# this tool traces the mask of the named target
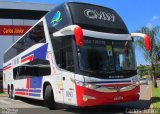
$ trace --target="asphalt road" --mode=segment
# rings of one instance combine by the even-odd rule
[[[74,107],[66,106],[62,105],[58,105],[56,109],[57,110],[50,110],[47,108],[43,107],[43,102],[35,100],[25,99],[13,100],[6,97],[0,97],[0,114],[10,114],[4,112],[9,111],[13,113],[11,114],[121,114],[126,113],[132,110],[133,109],[138,109],[143,110],[147,108],[149,108],[150,104],[150,100],[146,100],[145,97],[148,93],[147,94],[149,86],[147,85],[141,85],[141,96],[139,101],[133,102],[123,103],[119,104],[109,105],[97,107],[84,108],[82,109]]]

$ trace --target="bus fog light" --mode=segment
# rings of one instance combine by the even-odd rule
[[[87,102],[89,100],[85,97],[83,97],[83,101]]]
[[[94,100],[96,99],[96,97],[85,95],[83,95],[83,101],[85,101],[85,102],[89,100],[89,99]]]
[[[138,95],[140,95],[140,92],[135,93]]]

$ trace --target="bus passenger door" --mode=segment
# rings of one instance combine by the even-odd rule
[[[73,79],[74,79],[74,73],[67,71],[63,70],[62,73],[62,77],[63,89],[64,103],[67,104],[76,105],[76,95],[75,84],[70,80]]]
[[[56,71],[55,65],[55,61],[54,61],[52,52],[48,52],[47,57],[47,58],[50,62],[51,70],[51,78],[50,76],[49,80],[52,80],[54,96],[55,102],[62,103],[64,103],[63,98],[63,87],[62,78],[61,71],[57,70]]]
[[[72,37],[70,36],[63,36],[65,37],[61,36],[63,37],[53,37],[52,41],[55,57],[56,62],[57,66],[61,72],[61,78],[62,84],[61,88],[63,95],[63,102],[67,104],[72,104],[72,105],[76,104],[75,87],[75,83],[70,80],[74,79],[74,62],[72,41]]]
[[[72,50],[68,49],[63,53],[63,54],[64,57],[62,58],[66,60],[62,60],[64,64],[63,65],[65,66],[61,67],[64,69],[61,69],[62,75],[63,90],[64,102],[64,103],[74,105],[76,104],[76,96],[75,83],[73,81],[74,77],[75,79],[74,68],[73,54]]]

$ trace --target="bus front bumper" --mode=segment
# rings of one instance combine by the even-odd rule
[[[89,89],[82,86],[76,85],[77,102],[77,106],[80,107],[92,106],[103,105],[117,103],[132,101],[140,100],[139,99],[140,85],[137,86],[133,89],[128,91],[116,92],[102,92]]]

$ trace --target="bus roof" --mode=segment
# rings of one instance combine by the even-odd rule
[[[55,9],[63,7],[67,10],[65,12],[67,16],[70,16],[69,24],[75,24],[80,26],[84,29],[92,30],[100,32],[112,33],[119,34],[128,34],[128,30],[125,24],[121,18],[115,11],[111,9],[106,7],[93,4],[77,2],[66,2],[64,3],[56,6],[49,12],[43,17],[41,18],[46,18],[50,13],[54,13],[56,12]],[[5,53],[17,42],[20,40],[20,39],[17,41],[4,52]],[[41,21],[38,21],[34,26],[38,23]],[[29,28],[32,29],[33,27]],[[67,20],[67,19],[68,18],[64,19]],[[23,34],[22,38],[24,36]],[[63,16],[63,13],[62,14]]]
[[[120,34],[128,34],[128,30],[125,24],[121,18],[113,9],[102,6],[97,5],[93,4],[77,2],[66,2],[56,7],[46,14],[45,16],[47,19],[54,15],[58,11],[60,12],[61,16],[61,18],[65,18],[66,19],[62,19],[61,24],[60,22],[56,29],[58,30],[65,27],[69,25],[78,25],[85,29],[101,32],[111,33]],[[50,23],[49,21],[48,23]],[[66,22],[63,22],[64,21]],[[59,27],[60,26],[62,27]]]
[[[120,16],[112,9],[106,7],[93,4],[86,3],[74,2],[68,2],[66,3],[69,8],[69,12],[71,15],[72,23],[81,26],[83,28],[96,31],[111,33],[124,34],[128,34],[128,30],[125,24]]]

